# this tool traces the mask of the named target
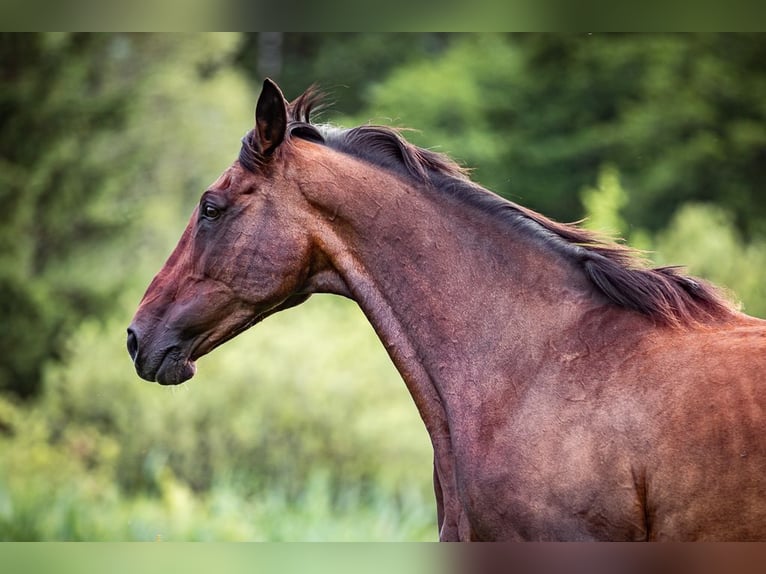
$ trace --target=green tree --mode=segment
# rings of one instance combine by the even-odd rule
[[[252,103],[241,98],[247,85],[228,71],[239,43],[237,35],[7,34],[0,36],[0,195],[5,215],[0,234],[0,390],[26,397],[35,395],[41,388],[41,373],[47,362],[64,356],[68,336],[85,317],[105,317],[124,293],[142,253],[141,247],[151,243],[155,261],[167,254],[161,249],[176,237],[193,197],[235,157],[239,136],[252,118]],[[236,130],[232,131],[231,102],[237,107]],[[203,112],[209,120],[204,128],[196,123]],[[228,149],[221,144],[223,134],[231,143]]]
[[[0,92],[0,198],[6,214],[0,232],[0,342],[4,354],[0,366],[0,388],[28,397],[39,389],[40,371],[48,358],[60,356],[66,335],[82,316],[101,312],[108,303],[110,288],[93,284],[69,267],[80,249],[113,239],[126,227],[126,206],[119,201],[119,187],[136,165],[136,157],[114,134],[124,127],[129,116],[129,91],[110,89],[109,80],[115,56],[111,38],[99,35],[46,35],[4,34],[0,39],[0,72],[3,86]]]
[[[295,97],[313,83],[318,83],[329,95],[335,111],[350,114],[358,113],[364,107],[367,91],[397,68],[411,61],[438,55],[449,45],[452,35],[432,33],[265,33],[251,33],[246,36],[237,60],[256,85],[267,75],[276,80],[288,98]]]
[[[424,133],[418,142],[450,153],[475,169],[475,178],[492,189],[561,220],[579,219],[583,213],[578,191],[592,185],[601,165],[615,165],[631,193],[623,214],[627,221],[654,232],[666,226],[679,206],[691,200],[718,202],[734,214],[736,224],[750,236],[766,230],[766,197],[759,190],[766,176],[766,73],[766,38],[759,35],[520,35],[456,35],[442,53],[412,59],[370,88],[365,116],[416,128]]]

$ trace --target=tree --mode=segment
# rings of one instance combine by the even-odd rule
[[[680,205],[690,200],[718,202],[734,214],[737,225],[749,235],[766,232],[766,198],[759,189],[766,178],[766,39],[759,35],[463,35],[452,37],[448,48],[434,57],[415,59],[397,68],[369,91],[365,115],[375,118],[389,118],[422,131],[417,141],[431,147],[437,145],[476,169],[475,178],[492,189],[561,220],[579,219],[584,212],[577,191],[594,184],[602,165],[613,165],[619,170],[631,194],[624,215],[629,222],[652,231],[664,228]]]
[[[246,37],[237,62],[257,86],[267,74],[277,81],[288,98],[294,98],[314,82],[329,94],[334,111],[349,114],[356,114],[363,108],[368,89],[383,79],[393,70],[411,61],[439,55],[449,43],[452,35],[431,33],[250,33]]]
[[[48,361],[65,355],[67,338],[84,318],[104,318],[125,291],[145,238],[176,234],[175,224],[188,217],[189,201],[235,156],[239,138],[250,120],[252,102],[241,99],[246,84],[228,72],[239,43],[238,35],[7,34],[0,36],[0,199],[5,212],[0,239],[0,390],[30,398],[40,391],[42,370]],[[173,195],[184,199],[181,214],[171,211]],[[163,257],[164,237],[151,245],[156,257]],[[232,101],[237,113],[236,131],[231,131]],[[156,189],[167,190],[159,200]],[[223,135],[231,147],[221,146]],[[208,121],[198,120],[203,112]]]
[[[108,293],[68,272],[67,265],[82,246],[103,242],[125,228],[124,212],[111,207],[122,177],[128,177],[136,159],[110,134],[124,127],[129,111],[129,92],[110,89],[107,84],[113,57],[111,39],[101,35],[47,35],[5,34],[0,37],[0,71],[3,88],[0,92],[0,150],[0,198],[5,216],[0,235],[0,345],[4,352],[0,366],[0,388],[27,397],[39,390],[40,372],[47,358],[60,356],[67,333],[80,317],[103,310]],[[117,174],[114,165],[122,166]]]

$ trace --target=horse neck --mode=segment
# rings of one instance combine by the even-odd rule
[[[326,160],[323,165],[330,167],[339,184],[312,186],[310,202],[321,209],[323,225],[317,241],[334,270],[342,279],[347,295],[354,299],[366,314],[406,382],[434,386],[441,400],[459,393],[464,399],[467,385],[481,394],[480,385],[508,384],[509,373],[529,373],[542,362],[539,356],[592,302],[584,276],[569,261],[526,231],[468,204],[454,195],[414,185],[395,175],[342,160],[334,165]],[[511,382],[517,387],[531,382],[530,376]]]

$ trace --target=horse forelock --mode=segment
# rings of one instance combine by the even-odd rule
[[[317,84],[312,84],[309,88],[287,105],[289,121],[311,124],[311,113],[315,111],[320,111],[326,107],[326,103],[327,97],[326,93],[320,90]]]
[[[257,146],[254,141],[254,130],[249,130],[241,140],[241,146],[238,159],[243,168],[253,173],[257,172],[263,165],[266,159],[258,150]]]
[[[651,268],[637,251],[574,224],[557,223],[532,210],[510,202],[486,190],[468,179],[468,171],[446,155],[411,144],[402,135],[403,129],[374,125],[345,128],[311,123],[311,112],[322,108],[324,95],[314,85],[288,105],[288,122],[286,140],[297,138],[316,142],[335,150],[411,179],[416,184],[426,184],[504,220],[510,225],[534,236],[541,242],[578,263],[595,288],[616,305],[636,311],[666,325],[679,326],[703,323],[730,316],[736,309],[717,288],[701,280],[683,275],[677,267]],[[257,171],[271,158],[259,155],[251,131],[243,139],[240,161],[247,170]]]

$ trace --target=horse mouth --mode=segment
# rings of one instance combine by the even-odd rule
[[[196,371],[196,366],[194,361],[180,352],[178,348],[174,347],[170,347],[161,356],[158,361],[147,364],[147,361],[143,361],[138,358],[133,362],[138,375],[145,380],[151,382],[156,382],[162,385],[178,385],[188,380],[193,377]]]
[[[196,372],[196,360],[210,352],[225,342],[236,336],[262,319],[264,315],[260,315],[253,318],[237,328],[227,332],[219,333],[214,332],[198,338],[191,343],[186,351],[177,346],[169,347],[160,360],[154,373],[149,373],[147,377],[139,371],[139,375],[151,382],[157,382],[162,385],[179,385],[192,378]]]
[[[194,361],[188,358],[180,357],[172,351],[165,355],[160,364],[154,378],[160,385],[178,385],[192,378],[196,372],[196,365]]]
[[[213,350],[276,312],[296,305],[306,300],[309,294],[299,294],[288,298],[279,305],[248,317],[238,323],[231,323],[227,326],[221,325],[209,331],[192,336],[177,336],[146,347],[140,344],[140,330],[133,324],[128,330],[128,352],[133,360],[137,374],[143,379],[150,382],[156,382],[162,385],[179,385],[192,378],[196,372],[196,360]]]

